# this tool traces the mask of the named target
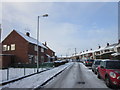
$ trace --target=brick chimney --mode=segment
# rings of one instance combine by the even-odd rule
[[[109,46],[109,43],[107,43],[107,46]]]
[[[99,45],[98,48],[99,49],[102,47]]]
[[[120,43],[120,38],[118,41],[119,45]]]
[[[28,32],[26,32],[26,36],[30,37],[30,33]]]
[[[44,45],[47,46],[47,45],[46,41]]]

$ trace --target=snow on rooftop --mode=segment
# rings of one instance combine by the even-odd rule
[[[22,36],[24,39],[33,44],[36,44],[37,46],[37,40],[31,37],[27,36],[24,34],[20,32],[15,30],[18,34]],[[47,47],[46,47],[40,42],[38,42],[38,45],[42,47],[47,49]]]
[[[120,53],[114,53],[110,55],[115,56],[116,56],[120,55]]]
[[[105,49],[105,47],[101,47],[101,48],[94,50],[94,52],[100,51]]]
[[[52,57],[50,55],[46,54],[47,57]]]
[[[116,46],[112,46],[104,48],[104,50],[111,49],[112,49]]]
[[[108,49],[112,49],[119,45],[120,44],[117,43],[110,45],[105,48],[104,50]]]
[[[118,47],[116,48],[120,47],[120,42],[116,47]]]
[[[80,55],[91,53],[92,53],[103,50],[105,47],[101,47],[101,48],[95,50],[91,50],[80,53]]]
[[[89,50],[91,51],[86,51],[81,53],[80,55],[89,53],[93,53],[95,51],[93,50]]]

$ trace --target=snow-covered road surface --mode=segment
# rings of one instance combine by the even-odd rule
[[[72,62],[68,63],[64,64],[66,65],[62,65],[60,66],[47,71],[34,75],[23,79],[9,84],[2,86],[0,88],[35,88],[39,86],[49,79],[50,78],[52,77],[59,72],[63,70],[67,67],[69,67],[74,63]]]
[[[59,75],[44,86],[44,88],[108,88],[105,84],[103,80],[98,79],[96,75],[91,71],[93,70],[91,70],[85,66],[81,63],[79,63],[75,62],[73,66],[68,68],[63,72]]]

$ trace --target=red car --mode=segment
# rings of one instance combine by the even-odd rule
[[[98,78],[101,78],[105,80],[107,86],[110,87],[114,87],[112,86],[119,87],[120,87],[120,60],[102,60],[100,64],[100,66],[98,66],[98,70],[97,75]]]

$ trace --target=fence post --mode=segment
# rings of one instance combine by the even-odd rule
[[[35,72],[35,66],[34,68],[34,74]]]
[[[25,75],[25,66],[24,68],[24,77]]]
[[[7,70],[7,80],[9,80],[9,67]]]

